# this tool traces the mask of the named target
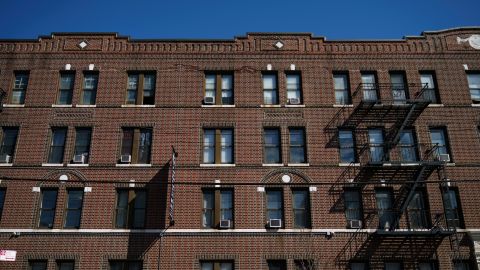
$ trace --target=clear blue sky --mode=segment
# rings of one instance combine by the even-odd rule
[[[135,38],[183,38],[230,39],[236,36],[243,36],[247,32],[311,32],[316,36],[324,36],[328,39],[399,39],[406,35],[418,35],[423,31],[444,29],[461,26],[480,26],[480,0],[339,0],[335,1],[309,0],[239,0],[198,0],[194,1],[180,0],[118,0],[114,1],[98,0],[0,0],[0,38],[35,38],[40,35],[47,35],[53,32],[115,32]]]

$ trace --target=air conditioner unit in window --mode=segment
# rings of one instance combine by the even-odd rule
[[[293,105],[299,105],[300,103],[300,99],[298,98],[289,98],[288,100],[288,104]]]
[[[85,157],[82,153],[82,155],[74,155],[73,162],[75,163],[79,163],[84,164],[85,162]]]
[[[270,219],[268,223],[268,226],[271,228],[281,228],[282,226],[282,220],[280,219]]]
[[[439,157],[439,161],[446,162],[450,162],[450,155],[448,154],[440,154]]]
[[[5,155],[0,155],[0,163],[10,163],[11,161],[11,157],[10,155],[4,154]]]
[[[211,105],[215,104],[215,98],[213,97],[204,97],[203,101],[205,105]]]
[[[220,222],[219,227],[222,228],[230,228],[231,226],[231,221],[229,220],[222,220],[224,219],[220,220]]]
[[[121,155],[121,162],[124,163],[130,163],[131,161],[131,155]]]
[[[348,227],[352,229],[357,229],[362,228],[362,221],[360,220],[349,220],[348,223]]]

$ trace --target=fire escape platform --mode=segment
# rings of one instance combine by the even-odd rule
[[[401,184],[405,182],[414,180],[420,172],[424,169],[420,178],[422,180],[426,180],[435,171],[443,165],[441,162],[431,161],[433,162],[418,162],[406,163],[396,162],[380,163],[370,162],[358,168],[358,172],[353,180],[353,183],[366,184],[369,182],[385,181],[385,183],[393,182]]]

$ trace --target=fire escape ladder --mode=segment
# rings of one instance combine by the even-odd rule
[[[400,219],[403,214],[407,208],[409,204],[415,193],[415,191],[418,186],[419,182],[423,179],[424,173],[426,169],[426,166],[422,166],[420,170],[417,174],[415,178],[415,181],[411,184],[408,183],[404,184],[401,190],[399,195],[398,195],[394,205],[394,209],[398,209],[398,211],[396,211],[396,217],[393,224],[392,228],[395,229],[399,224]]]
[[[390,145],[393,147],[394,146],[399,142],[402,131],[411,124],[414,122],[412,121],[410,121],[417,107],[417,104],[415,103],[414,102],[411,106],[407,115],[400,124],[394,126],[394,129],[393,137],[390,141]],[[395,127],[396,126],[398,126],[398,128]]]

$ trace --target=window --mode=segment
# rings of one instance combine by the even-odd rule
[[[346,189],[344,192],[345,214],[347,222],[347,226],[348,228],[352,228],[352,224],[350,224],[350,221],[362,221],[363,219],[363,212],[361,196],[360,190],[356,189]]]
[[[203,205],[202,226],[205,228],[216,228],[223,227],[219,225],[221,221],[230,221],[230,227],[233,227],[233,190],[226,190],[216,189],[214,190],[203,190]]]
[[[268,270],[287,270],[287,265],[286,260],[267,260],[268,268]]]
[[[142,266],[143,262],[141,261],[137,261],[117,260],[112,260],[109,262],[110,266],[110,270],[142,270]]]
[[[316,270],[315,265],[313,260],[294,260],[294,262],[295,270]]]
[[[369,129],[368,132],[369,141],[370,155],[370,161],[373,162],[382,162],[387,160],[388,159],[385,153],[384,136],[383,129],[377,128],[373,128],[375,129]]]
[[[117,197],[115,227],[118,228],[143,228],[145,223],[146,201],[146,191],[141,189],[117,189]]]
[[[96,97],[98,81],[98,74],[96,73],[84,73],[83,91],[81,100],[81,104],[86,105],[94,105],[96,102]]]
[[[436,82],[435,72],[420,72],[420,78],[422,86],[423,96],[422,94],[423,99],[427,100],[434,104],[440,103],[440,100]]]
[[[378,101],[378,95],[377,90],[378,92],[375,73],[362,73],[361,76],[362,85],[363,93],[363,100],[365,101],[374,102]]]
[[[0,221],[2,216],[4,205],[6,193],[6,189],[4,188],[0,188]]]
[[[49,229],[53,228],[56,207],[57,193],[57,189],[41,189],[41,197],[39,213],[39,223],[38,227],[41,228],[49,228]]]
[[[351,104],[350,89],[348,74],[346,73],[336,73],[338,74],[333,74],[334,85],[335,97],[335,103],[340,105]]]
[[[150,164],[151,154],[152,132],[151,128],[123,128],[122,130],[123,132],[121,154],[121,163],[144,164]]]
[[[454,261],[454,270],[465,270],[476,269],[476,267],[472,266],[472,263],[470,261],[466,260],[458,260]]]
[[[469,86],[471,98],[473,103],[476,104],[480,104],[480,73],[469,73],[471,74],[467,74],[467,78]]]
[[[264,129],[264,163],[269,164],[275,164],[282,163],[281,153],[281,149],[280,130],[275,128],[268,128]]]
[[[76,128],[76,136],[75,141],[74,156],[73,161],[77,163],[80,159],[80,163],[83,163],[88,164],[89,154],[90,150],[91,134],[91,128]]]
[[[71,189],[67,191],[67,206],[65,212],[65,217],[64,228],[79,228],[80,226],[82,211],[83,201],[83,197],[84,193],[82,189]]]
[[[57,104],[62,105],[71,105],[72,103],[73,90],[74,86],[75,74],[73,73],[61,73],[60,76],[60,87],[58,96],[57,100]]]
[[[58,164],[63,163],[64,154],[67,131],[67,128],[63,127],[54,127],[51,131],[51,140],[48,158],[48,163]]]
[[[437,263],[433,261],[429,262],[422,262],[418,263],[418,270],[437,270]]]
[[[429,215],[426,208],[425,196],[423,191],[415,191],[413,196],[407,207],[408,217],[410,228],[415,229],[419,229],[430,228],[428,217]]]
[[[434,152],[438,159],[439,155],[445,154],[449,154],[451,160],[450,148],[448,144],[448,139],[445,128],[439,127],[441,128],[430,128],[430,136],[432,145],[435,147]]]
[[[18,132],[18,128],[16,127],[3,127],[1,136],[2,134],[0,149],[0,163],[12,163],[15,152],[15,148],[17,140]]]
[[[311,228],[310,206],[310,202],[309,193],[308,189],[292,189],[292,194],[293,204],[292,202],[294,221],[294,228]]]
[[[275,190],[266,190],[266,212],[267,222],[272,219],[279,219],[283,221],[283,196],[282,190],[277,190],[273,189]],[[282,228],[283,226],[283,222],[282,223]]]
[[[369,269],[368,264],[367,262],[350,262],[349,264],[350,268],[348,269],[353,270],[367,270]]]
[[[402,270],[403,268],[403,266],[401,262],[385,262],[384,267],[385,270]]]
[[[233,270],[234,268],[234,263],[231,261],[202,261],[201,263],[200,261],[201,270]]]
[[[11,103],[14,104],[24,104],[25,100],[26,90],[28,85],[29,77],[29,73],[27,72],[15,72],[14,77],[15,75],[15,80],[13,86],[11,99]]]
[[[306,157],[305,140],[305,136],[304,129],[302,128],[289,128],[290,138],[290,142],[289,149],[290,151],[289,162],[294,164],[305,163],[306,163]]]
[[[152,73],[129,73],[128,76],[128,84],[127,91],[126,104],[133,105],[154,105],[155,101],[155,85],[156,75]]]
[[[29,269],[32,270],[47,270],[47,260],[30,260],[29,263]]]
[[[442,193],[445,213],[446,220],[449,227],[456,228],[464,228],[463,215],[459,197],[458,189],[450,187],[448,189],[444,189]]]
[[[393,228],[393,225],[395,221],[395,216],[393,210],[393,189],[376,189],[375,192],[376,201],[378,213],[379,223],[379,228],[388,230]]]
[[[75,268],[75,262],[72,260],[58,260],[57,263],[57,269],[60,270],[74,270]]]
[[[339,148],[340,162],[349,163],[355,162],[356,161],[355,146],[355,142],[352,130],[339,130]]]
[[[302,102],[302,95],[301,82],[301,78],[300,74],[286,74],[286,78],[287,98],[287,103],[291,105],[295,105],[303,103]]]
[[[233,130],[231,129],[204,129],[203,146],[203,163],[208,164],[234,164],[234,159]]]
[[[277,74],[269,73],[263,73],[262,76],[263,83],[264,103],[266,105],[274,105],[279,104],[278,99],[277,77]]]
[[[404,72],[391,72],[390,75],[391,88],[392,92],[393,102],[395,104],[405,104],[407,99],[408,99],[408,92],[406,80]]]
[[[401,131],[398,146],[400,149],[400,157],[402,162],[413,162],[418,161],[418,154],[417,156],[418,151],[414,133],[414,130],[408,129]]]
[[[214,101],[213,104],[222,105],[234,105],[233,84],[233,75],[225,73],[207,73],[205,76],[205,97],[213,98]]]

